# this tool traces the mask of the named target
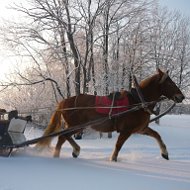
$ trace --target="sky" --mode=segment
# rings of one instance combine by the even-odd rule
[[[160,0],[160,5],[167,6],[169,9],[174,10],[178,10],[182,12],[185,16],[189,16],[190,18],[190,0]],[[3,78],[10,69],[14,63],[14,59],[9,59],[4,53],[2,48],[0,48],[0,80]],[[15,2],[17,3],[19,2],[23,2],[26,0],[0,0],[0,18],[2,17],[6,19],[15,17],[14,12],[9,9],[6,8],[12,3]]]
[[[190,0],[160,0],[160,5],[167,6],[169,9],[174,10],[178,10],[186,16],[189,16],[190,18]]]
[[[10,70],[12,71],[13,66],[11,66],[16,64],[15,62],[14,64],[14,59],[10,58],[3,49],[4,48],[0,47],[0,80],[3,80],[7,74]],[[9,8],[8,10],[9,3],[10,4],[14,1],[12,0],[0,0],[0,21],[1,19],[1,18],[6,19],[13,17],[13,10],[12,12]]]

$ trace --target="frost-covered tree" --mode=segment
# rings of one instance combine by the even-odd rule
[[[113,90],[118,90],[122,87],[130,90],[132,75],[136,74],[139,80],[152,73],[159,67],[170,70],[170,73],[180,87],[187,90],[190,84],[189,61],[189,21],[176,12],[172,13],[165,9],[160,9],[157,0],[94,0],[27,0],[25,5],[19,4],[13,7],[15,10],[20,12],[23,17],[19,22],[4,24],[1,28],[1,39],[5,40],[4,46],[7,46],[11,51],[21,58],[29,67],[23,72],[15,71],[18,78],[14,86],[21,84],[26,84],[28,88],[33,88],[33,93],[32,97],[39,97],[37,104],[45,98],[43,105],[49,105],[58,101],[64,97],[86,93],[105,95],[109,93]],[[27,102],[27,93],[23,86],[19,86],[20,93],[24,93]],[[43,82],[36,85],[31,85],[41,80]],[[10,79],[9,86],[13,84]],[[15,101],[17,105],[20,101]],[[31,96],[28,96],[29,102]]]

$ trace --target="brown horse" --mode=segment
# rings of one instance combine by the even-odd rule
[[[137,133],[145,135],[152,137],[156,139],[160,148],[162,156],[166,159],[168,159],[168,152],[165,145],[160,136],[157,132],[152,129],[148,127],[150,118],[150,110],[153,110],[154,104],[148,107],[149,110],[141,108],[139,110],[132,112],[128,112],[119,116],[108,119],[101,124],[90,126],[94,129],[101,132],[108,132],[117,131],[119,135],[113,152],[111,158],[112,161],[117,161],[118,154],[121,148],[124,143],[132,134]],[[95,120],[104,117],[105,115],[96,112],[95,105],[95,100],[96,96],[92,95],[80,94],[82,95],[71,97],[60,102],[57,109],[52,116],[49,124],[45,131],[44,136],[61,129],[62,119],[63,117],[65,124],[64,128],[69,128]],[[140,82],[139,86],[142,93],[146,102],[158,101],[162,95],[178,103],[183,101],[185,97],[175,84],[170,78],[167,73],[165,73],[158,69],[158,72],[152,76]],[[65,136],[59,136],[58,141],[55,148],[54,156],[59,157],[62,144],[67,140],[69,141],[73,148],[73,156],[76,157],[80,154],[80,147],[76,143],[72,137],[73,134]],[[126,91],[122,93],[122,96],[128,96],[129,103],[130,107],[139,103],[139,99],[135,97],[132,93]],[[49,145],[51,139],[44,139],[37,144],[37,147],[43,147]],[[77,109],[77,107],[81,108],[83,109]]]

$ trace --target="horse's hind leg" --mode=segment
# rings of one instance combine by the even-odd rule
[[[76,143],[72,137],[66,137],[66,140],[70,143],[73,148],[72,156],[75,158],[77,158],[79,156],[80,152],[80,146]]]
[[[159,133],[148,127],[143,131],[143,132],[142,134],[152,137],[156,139],[159,145],[161,152],[162,157],[166,159],[167,160],[169,160],[168,153],[166,146],[163,141],[160,135],[159,134]]]
[[[131,134],[129,133],[121,134],[121,132],[116,143],[115,148],[110,159],[112,161],[117,161],[118,154],[122,146],[129,137]]]
[[[56,145],[54,153],[54,157],[59,157],[60,156],[60,152],[62,144],[66,141],[66,138],[63,136],[59,136],[58,139],[58,141]]]

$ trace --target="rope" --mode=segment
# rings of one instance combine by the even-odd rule
[[[112,109],[128,108],[129,109],[133,108],[137,106],[142,106],[142,103],[138,103],[136,104],[124,106],[95,106],[79,107],[75,107],[60,109],[54,110],[57,111],[69,111],[78,110],[93,109],[102,108],[109,109],[113,108]],[[144,102],[143,106],[145,106],[146,104],[146,106],[154,104],[163,101],[161,102],[166,101],[168,101],[167,98],[163,97],[161,97],[158,101]],[[19,114],[38,114],[40,115],[45,113],[49,114],[46,112],[39,112],[35,111],[37,112],[19,112]],[[45,107],[43,108],[38,108],[41,109],[45,109],[50,107]]]
[[[55,110],[58,111],[65,111],[80,110],[90,109],[103,108],[107,109],[114,108],[112,109],[117,108],[133,108],[137,106],[141,106],[142,107],[142,103],[137,103],[139,104],[135,104],[126,106],[111,106],[113,107],[109,106],[96,106],[80,107],[74,107],[61,109]],[[143,107],[145,104],[146,106],[151,105],[157,103],[161,101],[165,101],[166,98],[163,99],[163,97],[161,100],[148,102],[144,102],[144,103]]]

